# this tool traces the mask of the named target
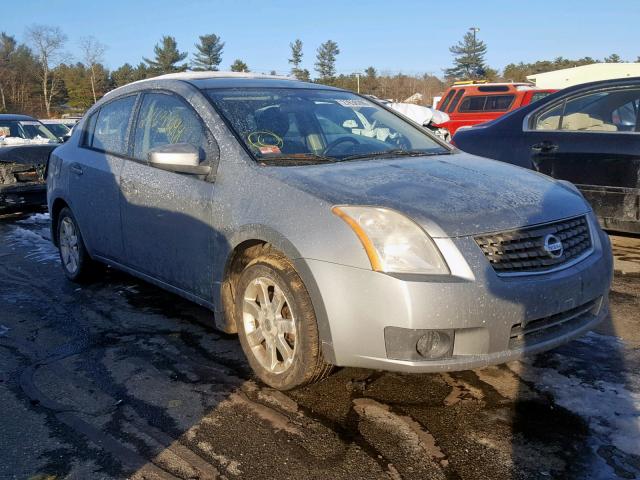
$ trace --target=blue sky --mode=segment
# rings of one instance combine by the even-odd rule
[[[488,45],[487,62],[496,69],[512,62],[550,59],[561,55],[570,58],[586,56],[601,58],[614,52],[633,62],[640,54],[640,47],[635,40],[640,23],[640,0],[597,1],[591,0],[539,0],[535,2],[491,0],[455,1],[370,0],[366,1],[242,0],[172,0],[110,0],[99,2],[88,0],[24,0],[2,10],[0,29],[22,40],[26,27],[35,23],[59,26],[68,36],[67,51],[78,57],[78,39],[91,34],[108,46],[105,56],[107,67],[115,68],[125,62],[136,64],[145,56],[153,56],[153,47],[164,33],[175,36],[180,49],[192,53],[199,34],[216,33],[226,42],[222,67],[226,70],[236,57],[243,59],[253,71],[266,72],[273,70],[283,73],[288,71],[289,43],[299,37],[304,43],[304,67],[312,71],[316,47],[328,38],[338,42],[341,51],[336,66],[340,73],[351,73],[373,65],[380,71],[440,74],[452,62],[448,48],[463,36],[468,27],[476,26],[481,29],[479,35]]]

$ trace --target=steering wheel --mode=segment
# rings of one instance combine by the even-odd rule
[[[343,143],[347,143],[348,142],[352,143],[356,145],[361,145],[361,142],[353,137],[347,137],[341,137],[335,140],[329,144],[327,146],[323,151],[323,155],[326,155],[332,150]]]

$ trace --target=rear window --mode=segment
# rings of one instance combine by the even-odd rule
[[[478,112],[482,111],[486,112],[503,111],[507,111],[511,106],[514,100],[514,95],[489,95],[487,96],[467,96],[462,102],[458,111],[461,112]]]

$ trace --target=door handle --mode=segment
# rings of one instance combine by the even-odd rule
[[[536,153],[549,153],[558,150],[558,145],[550,141],[542,141],[542,142],[535,144],[531,146],[531,150]]]
[[[77,164],[72,164],[70,167],[71,172],[77,175],[81,175],[83,174],[83,170],[81,166]]]

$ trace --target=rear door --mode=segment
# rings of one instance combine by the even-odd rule
[[[77,154],[68,165],[69,192],[72,209],[84,238],[92,253],[114,260],[121,260],[123,253],[119,199],[119,178],[127,151],[129,130],[133,111],[137,96],[135,94],[116,99],[103,105],[87,119]]]
[[[154,91],[143,95],[133,133],[132,159],[126,161],[121,175],[122,189],[122,220],[127,264],[138,271],[208,301],[213,300],[213,251],[214,233],[212,229],[214,183],[205,178],[158,169],[149,165],[147,159],[150,150],[163,145],[188,142],[201,150],[201,162],[211,162],[213,157],[212,137],[198,115],[186,101],[172,93]]]
[[[640,134],[638,130],[638,113],[640,106],[640,86],[612,89],[602,89],[563,99],[533,114],[525,123],[529,129],[525,133],[526,145],[533,167],[543,173],[575,183],[590,202],[605,227],[629,231],[640,231],[640,185],[639,181],[640,161]]]

